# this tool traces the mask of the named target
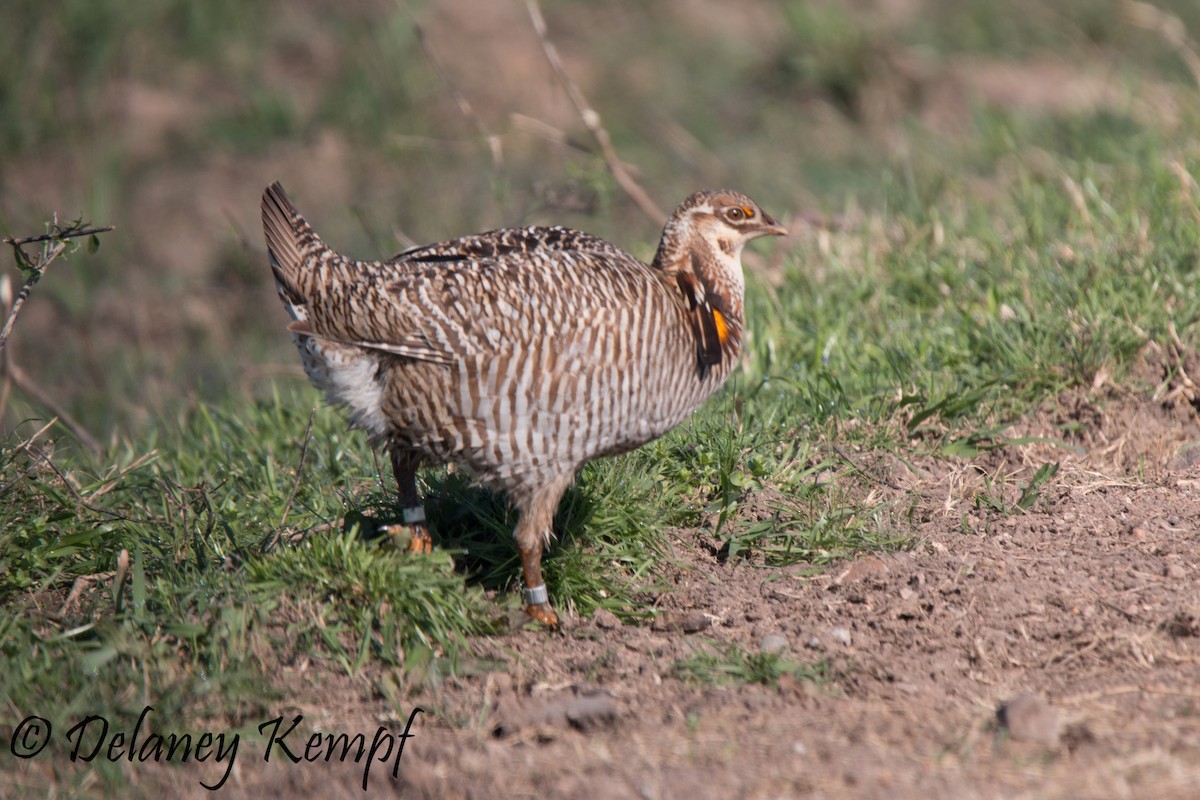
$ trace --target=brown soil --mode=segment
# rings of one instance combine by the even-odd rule
[[[677,531],[667,575],[675,588],[660,599],[661,617],[654,623],[623,625],[609,613],[567,619],[563,633],[523,630],[478,645],[502,667],[414,693],[397,710],[373,690],[388,676],[319,674],[307,665],[285,671],[293,706],[278,712],[304,715],[308,729],[372,733],[382,724],[399,733],[413,704],[422,707],[393,781],[390,761],[370,773],[370,795],[479,798],[970,797],[1194,797],[1200,784],[1200,539],[1200,470],[1177,455],[1198,434],[1191,405],[1113,396],[1091,415],[1079,412],[1087,397],[1061,398],[1028,425],[1051,425],[1063,414],[1087,418],[1079,450],[1062,453],[1062,470],[1030,512],[1013,515],[983,514],[971,503],[983,465],[901,472],[893,476],[913,513],[915,540],[905,552],[868,555],[819,571],[720,562],[708,531]],[[351,763],[269,763],[247,747],[222,795],[361,797],[362,767]],[[676,671],[677,662],[731,645],[753,654],[774,646],[788,662],[823,665],[825,680],[711,687],[688,683]],[[985,468],[994,474],[1029,475],[1028,446],[992,453]],[[160,774],[177,790],[206,796],[196,779],[214,780],[212,766]],[[1121,437],[1159,441],[1154,455],[1134,446],[1112,447]]]

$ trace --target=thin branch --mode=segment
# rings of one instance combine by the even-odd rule
[[[831,449],[847,463],[854,470],[864,477],[880,484],[895,491],[903,491],[902,487],[893,482],[870,473],[862,467],[841,448],[835,444],[831,444]]]
[[[77,505],[96,514],[114,520],[141,524],[156,525],[163,524],[155,520],[130,516],[111,511],[93,504],[84,499],[82,495],[66,475],[50,457],[45,454],[30,450],[30,454],[38,457],[54,472],[65,487],[75,498]]]
[[[15,456],[19,454],[23,451],[28,451],[32,444],[41,436],[54,425],[56,420],[52,419],[36,432],[24,441],[12,451],[11,458],[15,461]],[[32,466],[19,474],[9,482],[0,487],[0,496],[6,496],[9,490],[19,482],[29,477],[33,472],[35,468]]]
[[[15,386],[35,402],[47,409],[66,428],[79,440],[92,455],[99,455],[103,448],[97,439],[77,420],[66,411],[56,400],[40,387],[23,370],[4,354],[0,359],[6,379],[10,379]]]
[[[266,547],[262,548],[262,552],[268,552],[274,549],[278,543],[285,525],[296,493],[302,478],[307,452],[311,439],[314,422],[317,410],[315,406],[311,411],[302,445],[297,468],[295,478],[288,495],[285,504],[276,532]]]
[[[537,0],[526,0],[529,16],[547,58],[559,81],[563,86],[581,119],[598,144],[608,167],[615,180],[640,209],[657,224],[662,224],[667,216],[654,202],[628,172],[612,145],[610,136],[602,124],[600,116],[589,104],[566,70],[555,46],[549,39],[546,24]]]
[[[5,418],[12,384],[12,380],[6,368],[10,354],[7,350],[0,350],[0,372],[4,376],[0,385],[0,422]],[[7,318],[11,309],[12,297],[12,286],[9,275],[0,275],[0,316]]]
[[[1,241],[18,248],[27,244],[87,236],[113,231],[115,226],[96,226],[82,228],[77,230],[55,231],[50,233],[18,239],[7,237]]]
[[[465,96],[451,79],[429,46],[422,28],[414,22],[413,29],[417,39],[427,59],[448,89],[462,114],[476,129],[489,148],[494,168],[499,170],[503,163],[503,155],[500,137],[492,133]]]
[[[0,331],[0,352],[4,349],[5,345],[22,307],[33,287],[40,279],[50,264],[59,257],[66,248],[68,239],[89,236],[113,230],[113,226],[86,227],[61,229],[55,220],[51,233],[17,239],[8,236],[2,241],[12,246],[19,263],[23,265],[28,273],[26,280],[15,300]],[[34,261],[21,249],[24,245],[41,242],[47,243],[52,241],[56,244],[50,248],[44,248],[41,257]]]
[[[51,263],[64,253],[71,239],[99,234],[113,230],[113,226],[86,226],[76,222],[60,228],[56,217],[49,233],[23,238],[6,237],[3,242],[12,246],[18,263],[26,273],[26,280],[10,307],[8,303],[10,288],[6,277],[4,283],[0,311],[7,315],[0,331],[0,368],[5,376],[3,386],[0,390],[0,417],[6,409],[10,384],[14,384],[36,402],[44,406],[55,416],[78,438],[93,455],[98,454],[102,449],[97,439],[15,364],[5,347],[22,308],[35,286]],[[42,253],[36,260],[27,255],[22,248],[33,243],[42,243]]]
[[[67,245],[65,241],[60,241],[44,255],[34,269],[30,270],[25,282],[16,297],[0,332],[0,352],[4,349],[12,329],[19,314],[33,287],[41,278],[45,270],[65,249]],[[19,258],[26,258],[18,245],[11,240],[4,240],[13,244],[14,248],[20,254]]]

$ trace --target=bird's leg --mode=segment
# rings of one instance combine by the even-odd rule
[[[423,553],[432,551],[432,540],[425,522],[425,511],[418,492],[416,482],[416,473],[421,460],[421,454],[393,443],[389,448],[394,474],[397,483],[403,516],[403,525],[392,525],[384,526],[384,531],[390,535],[402,535],[406,533],[410,535],[406,547],[409,553]]]
[[[524,583],[523,598],[526,604],[526,613],[535,620],[555,629],[559,623],[558,616],[549,603],[547,590],[542,576],[541,561],[542,552],[552,535],[553,516],[561,498],[570,481],[570,477],[562,480],[554,480],[535,489],[526,496],[513,498],[521,516],[514,532],[521,559]]]

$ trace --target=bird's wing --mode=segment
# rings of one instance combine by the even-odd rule
[[[514,352],[552,337],[563,337],[566,346],[574,330],[603,323],[608,305],[631,301],[630,272],[648,272],[648,267],[614,246],[595,237],[562,228],[506,229],[406,251],[389,262],[354,262],[328,304],[313,303],[313,316],[306,324],[293,324],[293,331],[409,358],[449,366],[468,359]]]
[[[354,346],[387,353],[407,358],[450,366],[456,362],[449,356],[423,339],[415,338],[404,338],[394,342],[361,340],[340,335],[317,332],[308,320],[296,320],[288,325],[288,329],[299,336],[320,338],[340,344]]]
[[[499,229],[435,244],[412,247],[398,253],[388,262],[399,264],[452,264],[457,262],[531,255],[536,252],[594,252],[602,254],[621,253],[619,249],[602,239],[579,231],[559,226]]]

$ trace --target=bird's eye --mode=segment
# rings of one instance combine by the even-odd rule
[[[726,215],[730,221],[741,221],[746,215],[745,211],[739,207],[732,207],[727,210]]]

